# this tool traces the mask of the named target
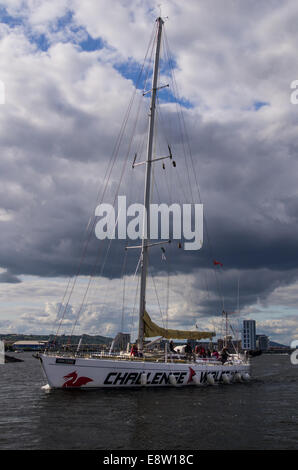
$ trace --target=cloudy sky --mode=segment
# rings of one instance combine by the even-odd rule
[[[156,145],[156,155],[163,154],[169,142],[178,167],[174,170],[167,162],[165,172],[159,167],[155,169],[156,201],[187,203],[198,195],[198,183],[205,216],[203,250],[187,252],[171,244],[167,249],[166,261],[161,259],[160,248],[153,252],[148,285],[148,311],[157,322],[164,321],[167,309],[169,327],[211,329],[221,333],[221,310],[227,308],[237,328],[244,318],[257,320],[257,331],[286,344],[298,337],[297,305],[298,301],[298,232],[297,145],[298,105],[291,103],[291,83],[298,79],[297,32],[298,5],[295,0],[228,0],[188,1],[102,0],[9,0],[0,2],[0,328],[1,333],[54,333],[63,312],[64,321],[59,332],[69,333],[76,324],[75,333],[114,335],[121,328],[134,333],[137,319],[137,256],[128,254],[124,272],[123,242],[98,242],[92,229],[94,209],[106,183],[105,202],[112,202],[117,194],[126,194],[131,202],[142,202],[143,168],[130,170],[135,151],[143,151],[150,95],[143,97],[137,80],[160,8],[165,21],[166,41],[163,48],[169,43],[175,80],[166,66],[161,70],[160,85],[169,82],[171,91],[160,93],[159,118],[164,128]],[[179,91],[179,104],[187,130],[189,146],[171,124],[177,108],[172,99],[176,84]],[[132,96],[135,104],[122,137],[120,130]],[[213,270],[213,259],[219,259],[224,265]],[[123,150],[116,148],[120,132]],[[142,117],[134,128],[138,111]],[[120,276],[127,271],[125,282]],[[186,149],[193,157],[183,155]]]

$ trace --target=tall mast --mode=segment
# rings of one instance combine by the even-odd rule
[[[145,209],[143,224],[143,232],[141,254],[141,279],[140,294],[139,317],[139,322],[138,345],[140,351],[143,351],[144,329],[144,322],[143,318],[145,310],[146,300],[145,298],[146,294],[146,284],[148,261],[148,240],[150,237],[149,230],[150,232],[150,200],[151,178],[152,156],[153,147],[154,129],[156,102],[156,98],[158,75],[160,51],[161,39],[163,21],[160,17],[157,19],[158,25],[157,42],[156,47],[154,67],[152,87],[151,101],[149,119],[149,126],[147,150],[146,172],[145,179],[144,205]]]

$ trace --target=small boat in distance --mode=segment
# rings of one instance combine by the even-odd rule
[[[161,327],[150,318],[146,298],[146,285],[148,269],[148,254],[151,247],[160,243],[151,243],[143,232],[140,248],[140,266],[141,270],[140,279],[138,335],[136,346],[131,351],[91,353],[80,353],[80,348],[75,352],[71,353],[67,351],[61,352],[48,349],[40,354],[40,361],[50,387],[63,389],[84,388],[107,388],[193,386],[220,383],[225,384],[249,380],[250,365],[248,358],[238,355],[207,358],[200,358],[195,353],[186,351],[178,352],[169,349],[169,339],[189,340],[198,341],[214,337],[216,333],[209,331],[196,331],[177,330]],[[167,158],[173,159],[170,147],[168,157],[153,158],[154,143],[156,102],[158,86],[160,49],[164,23],[163,19],[159,17],[156,21],[156,36],[153,74],[147,143],[146,159],[144,163],[146,168],[144,187],[144,226],[150,227],[150,212],[149,207],[152,182],[152,168],[155,162]],[[156,351],[150,351],[146,346],[145,338],[165,338],[165,345],[164,350]]]

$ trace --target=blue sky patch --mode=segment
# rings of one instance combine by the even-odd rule
[[[150,72],[147,77],[147,65],[146,68],[146,72],[143,71],[141,79],[137,85],[137,83],[141,69],[141,65],[135,61],[131,60],[128,62],[115,64],[114,67],[121,75],[127,79],[131,80],[135,86],[139,89],[146,92],[150,90],[152,85],[152,65],[150,69]],[[183,107],[189,109],[194,107],[191,102],[183,98],[179,99],[174,96],[173,90],[170,83],[165,81],[164,83],[160,83],[160,87],[168,84],[171,86],[163,88],[158,91],[158,97],[160,101],[172,103],[179,103]],[[169,66],[162,61],[161,64],[161,73],[168,77],[169,73]]]
[[[92,37],[87,33],[87,39],[79,43],[79,46],[85,51],[91,52],[97,50],[102,49],[104,46],[104,42],[101,38],[97,38],[95,39]]]
[[[0,7],[0,22],[8,25],[11,27],[13,27],[18,26],[22,24],[22,19],[18,17],[14,17],[8,14],[5,8],[4,7]]]
[[[265,106],[270,106],[270,103],[268,102],[259,101],[255,101],[253,104],[254,110],[257,111],[261,108]]]

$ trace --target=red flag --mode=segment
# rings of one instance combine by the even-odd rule
[[[221,265],[219,266],[223,267],[223,264],[221,262],[214,260],[213,259],[213,264],[216,265]]]

